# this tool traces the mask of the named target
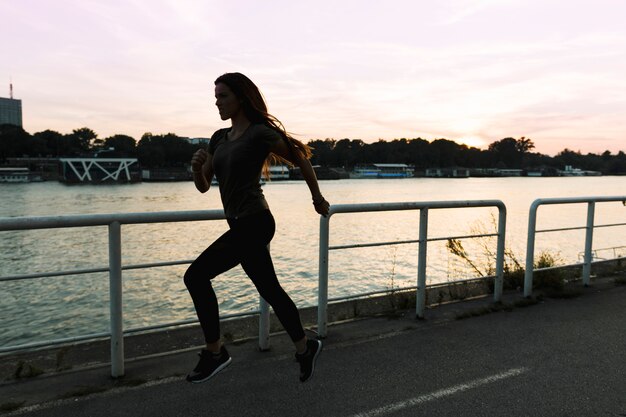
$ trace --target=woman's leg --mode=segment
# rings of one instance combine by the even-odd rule
[[[295,356],[300,366],[299,381],[304,382],[310,379],[314,372],[316,361],[322,349],[322,343],[318,340],[307,340],[300,319],[299,313],[294,303],[280,285],[276,276],[269,251],[265,245],[261,247],[251,248],[245,253],[242,259],[242,266],[257,288],[260,294],[272,307],[296,347],[297,352]]]
[[[192,298],[198,318],[200,322],[208,349],[215,352],[220,350],[220,337],[219,308],[217,298],[211,284],[212,279],[240,263],[240,255],[234,241],[231,231],[227,231],[204,251],[189,267],[184,276],[184,282]]]
[[[257,248],[249,248],[246,252],[241,263],[244,270],[256,287],[259,293],[272,307],[281,323],[298,349],[305,349],[306,340],[305,335],[297,307],[282,287],[279,282],[276,275],[269,251],[265,245]]]
[[[275,228],[275,223],[270,211],[266,211],[237,221],[233,228],[234,240],[241,243],[241,265],[244,270],[256,287],[260,295],[271,305],[280,321],[296,346],[300,348],[306,343],[306,339],[297,308],[291,299],[281,286],[276,275],[268,246],[274,234]]]

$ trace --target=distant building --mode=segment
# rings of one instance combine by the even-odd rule
[[[282,165],[271,165],[269,168],[270,179],[273,180],[288,180],[290,177],[289,167],[281,164]]]
[[[22,105],[21,100],[9,98],[4,98],[0,97],[0,125],[5,124],[10,124],[15,125],[21,127],[23,126],[22,119]]]
[[[16,183],[29,182],[29,169],[21,167],[14,167],[8,168],[2,167],[0,170],[0,183]]]
[[[351,178],[404,178],[413,177],[414,173],[414,167],[404,164],[391,164],[375,163],[373,164],[360,164],[356,166],[350,175]]]
[[[199,137],[197,138],[183,138],[186,140],[191,144],[194,145],[208,144],[210,140],[210,138],[205,138]]]
[[[456,167],[452,168],[430,168],[426,169],[425,174],[426,177],[449,178],[465,178],[469,177],[469,169],[465,168]]]
[[[579,168],[575,168],[570,165],[566,165],[564,170],[563,171],[559,170],[558,173],[559,176],[598,176],[602,175],[602,173],[598,171],[582,170]]]

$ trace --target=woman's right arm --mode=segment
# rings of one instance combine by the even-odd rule
[[[191,162],[191,167],[195,186],[202,194],[209,190],[214,173],[212,163],[213,156],[204,149],[198,149],[193,156]]]

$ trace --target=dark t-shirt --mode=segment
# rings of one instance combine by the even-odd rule
[[[221,129],[215,132],[210,140],[208,152],[213,155],[213,168],[219,187],[223,207],[227,218],[240,218],[269,208],[261,189],[260,180],[263,163],[269,154],[271,145],[282,138],[278,132],[262,124],[251,124],[240,137],[232,141],[227,140],[227,134],[230,128]]]

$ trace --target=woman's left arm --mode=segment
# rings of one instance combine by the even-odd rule
[[[309,160],[296,154],[292,154],[288,146],[283,139],[273,143],[270,147],[270,151],[276,155],[291,162],[295,166],[299,167],[312,195],[313,202],[316,212],[324,216],[328,216],[330,204],[325,199],[321,193],[315,172]]]

